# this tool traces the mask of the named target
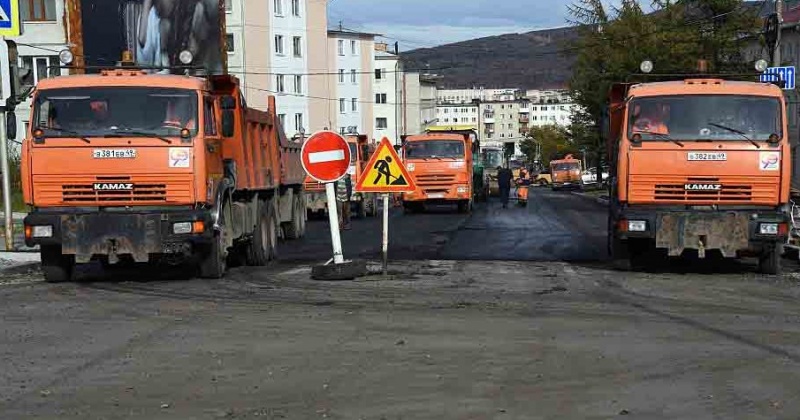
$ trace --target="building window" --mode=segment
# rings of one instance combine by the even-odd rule
[[[296,113],[295,116],[295,131],[299,132],[303,131],[304,126],[303,125],[303,114],[301,113]]]
[[[302,76],[300,75],[295,75],[294,78],[294,93],[301,94],[302,92]]]
[[[346,101],[344,98],[340,98],[339,101],[340,114],[341,113],[343,114],[346,113]]]
[[[338,40],[338,52],[339,56],[344,56],[344,40]]]
[[[356,70],[355,69],[351,69],[351,82],[354,84],[358,83],[357,82]]]
[[[274,0],[274,11],[276,16],[283,16],[283,0]]]
[[[353,112],[357,112],[357,98],[352,98],[351,103],[351,108]]]
[[[384,129],[388,128],[388,122],[387,118],[376,118],[376,128],[379,129]]]
[[[375,76],[376,80],[380,80],[383,79],[383,73],[384,73],[383,69],[375,69]]]
[[[293,53],[294,57],[302,57],[302,44],[301,37],[296,36],[294,37],[293,38]]]
[[[276,54],[281,55],[285,54],[284,53],[284,39],[283,35],[275,35],[275,50]]]
[[[376,94],[376,103],[379,104],[386,104],[387,102],[387,94],[383,93],[384,94]]]
[[[351,46],[351,54],[355,56],[356,55],[358,55],[357,48],[357,43],[355,40],[351,40],[350,42]]]
[[[286,114],[279,114],[278,117],[280,122],[281,128],[284,128],[286,123]]]
[[[235,51],[235,40],[234,35],[229,33],[230,34],[226,34],[226,46],[227,52],[232,53],[236,52]]]
[[[56,21],[55,10],[55,0],[20,0],[19,3],[21,20],[25,21],[32,22],[53,21]]]
[[[37,85],[40,81],[49,77],[54,77],[60,75],[60,70],[57,66],[61,66],[58,56],[48,56],[42,57],[22,56],[17,64],[20,65],[31,70],[26,77],[22,78],[22,83],[26,85]]]
[[[276,75],[276,88],[277,92],[281,93],[285,92],[285,90],[284,75]]]
[[[298,17],[300,17],[300,0],[292,0],[292,15]]]
[[[225,0],[225,11],[229,13],[232,11],[232,0]]]
[[[344,69],[339,69],[339,83],[344,83],[345,81],[345,73]]]

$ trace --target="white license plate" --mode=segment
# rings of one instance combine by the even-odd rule
[[[132,159],[136,158],[137,154],[136,149],[93,149],[93,158],[98,159]]]
[[[445,194],[441,193],[434,193],[428,195],[428,198],[433,199],[440,199],[445,197]]]
[[[688,161],[727,161],[727,154],[723,152],[715,152],[711,153],[701,152],[688,152]]]

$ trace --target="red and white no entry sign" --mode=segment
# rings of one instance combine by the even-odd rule
[[[306,141],[302,147],[302,165],[308,175],[320,182],[333,182],[338,180],[346,174],[350,164],[351,156],[349,146],[344,138],[335,132],[327,131],[321,131],[314,134]]]

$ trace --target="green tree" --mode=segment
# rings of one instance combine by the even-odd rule
[[[746,72],[752,65],[743,61],[741,53],[744,41],[758,31],[757,8],[749,7],[741,0],[651,0],[651,13],[645,13],[637,0],[623,0],[618,7],[607,9],[601,0],[577,0],[569,9],[574,23],[580,26],[580,34],[571,47],[577,52],[570,88],[574,100],[580,107],[573,117],[573,138],[576,144],[589,151],[590,159],[599,168],[605,148],[598,126],[602,119],[608,92],[613,83],[626,81],[637,72],[642,61],[651,60],[654,64],[654,73],[667,74],[685,74],[695,72],[697,60],[706,59],[709,72]]]
[[[577,154],[577,149],[574,143],[569,137],[568,133],[564,128],[554,125],[547,125],[545,126],[535,126],[531,128],[525,139],[520,142],[520,149],[526,157],[529,162],[535,162],[538,151],[541,153],[541,164],[545,167],[549,165],[550,160],[572,153]]]

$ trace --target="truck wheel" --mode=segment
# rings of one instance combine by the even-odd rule
[[[760,257],[758,271],[763,274],[773,275],[777,275],[781,274],[781,265],[782,251],[780,246],[777,244],[765,250]]]
[[[74,269],[74,263],[71,256],[62,255],[60,246],[47,246],[42,248],[40,252],[42,269],[44,275],[45,281],[51,283],[66,282],[71,280]]]
[[[295,203],[291,222],[287,223],[284,228],[284,232],[287,239],[298,239],[303,237],[305,233],[305,206],[303,205],[303,201],[300,196],[295,196]]]
[[[230,205],[226,203],[221,210],[219,220],[220,230],[214,233],[214,237],[212,243],[200,264],[200,277],[208,279],[218,279],[223,277],[227,268],[227,260],[228,256],[226,240],[226,235],[230,234],[227,232],[231,215]]]

